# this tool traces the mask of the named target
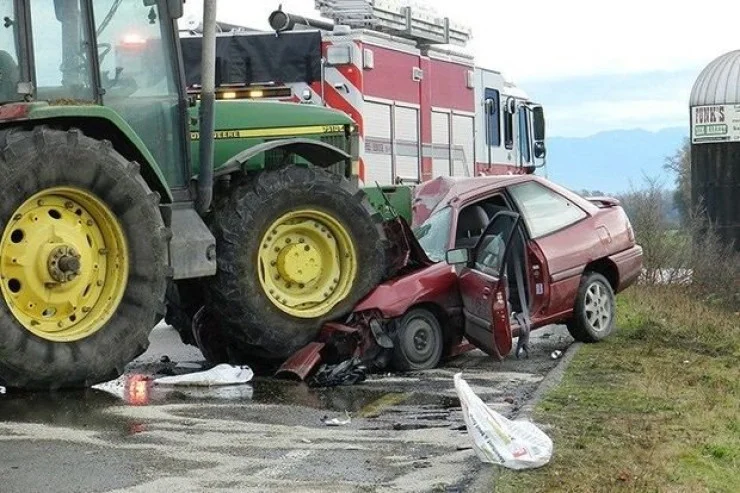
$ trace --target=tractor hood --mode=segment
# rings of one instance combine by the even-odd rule
[[[338,129],[324,127],[342,126],[354,123],[347,115],[341,112],[320,106],[268,101],[240,100],[218,100],[216,104],[216,125],[217,139],[227,137],[229,135],[219,135],[219,132],[231,132],[234,138],[247,138],[259,134],[242,135],[244,130],[264,130],[265,136],[278,137],[289,137],[304,134],[311,134],[333,132]],[[198,111],[197,106],[191,109],[191,117],[197,119]],[[197,139],[197,126],[193,126],[191,134]]]
[[[353,122],[346,114],[320,106],[268,101],[240,100],[217,100],[215,104],[215,129],[214,166],[217,171],[232,158],[245,150],[268,141],[299,138],[321,140],[349,153],[350,149],[349,134],[356,133]],[[190,108],[191,123],[190,134],[192,146],[191,153],[193,160],[193,175],[198,174],[199,166],[197,158],[199,150],[198,113],[199,107]],[[260,155],[250,160],[248,168],[255,170],[263,169],[269,166],[270,156]],[[271,156],[277,159],[283,159],[278,156]]]

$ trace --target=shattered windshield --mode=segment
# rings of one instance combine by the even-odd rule
[[[437,262],[444,260],[448,247],[450,232],[451,208],[447,206],[432,215],[423,223],[412,231],[430,259]]]

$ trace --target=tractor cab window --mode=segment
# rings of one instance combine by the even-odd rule
[[[21,96],[17,92],[17,86],[20,80],[20,73],[17,53],[18,51],[18,30],[15,10],[13,0],[0,0],[0,18],[4,20],[0,28],[0,103],[19,100]]]
[[[68,100],[82,102],[93,102],[95,98],[88,48],[89,40],[83,2],[79,0],[42,0],[29,3],[32,27],[33,48],[35,60],[36,98],[40,100],[53,101]]]
[[[114,108],[137,133],[154,157],[171,186],[183,185],[185,181],[181,163],[185,162],[183,136],[185,132],[180,111],[180,98],[176,74],[176,58],[171,23],[165,8],[160,11],[159,2],[152,0],[97,0],[93,3],[98,46],[98,56],[104,105]]]

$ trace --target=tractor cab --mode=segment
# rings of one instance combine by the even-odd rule
[[[0,14],[3,19],[0,35],[3,49],[0,53],[0,101],[5,102],[46,102],[50,105],[103,105],[114,109],[141,139],[160,167],[168,184],[172,186],[184,186],[188,177],[186,171],[186,126],[184,97],[179,76],[175,23],[175,18],[181,15],[182,5],[180,1],[132,0],[49,0],[20,2],[9,0],[0,0]]]

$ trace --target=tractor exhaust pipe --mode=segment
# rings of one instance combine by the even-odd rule
[[[269,23],[272,29],[277,32],[282,32],[292,30],[298,25],[314,28],[327,31],[332,31],[334,28],[334,24],[330,22],[312,19],[297,15],[284,12],[282,9],[278,9],[269,16]]]
[[[203,6],[202,63],[201,70],[201,100],[199,110],[199,132],[200,136],[199,157],[198,190],[196,206],[199,213],[203,215],[207,213],[211,206],[213,195],[214,169],[215,102],[216,52],[216,22],[217,0],[203,0]]]

